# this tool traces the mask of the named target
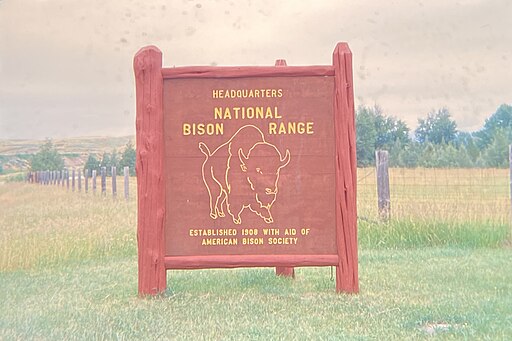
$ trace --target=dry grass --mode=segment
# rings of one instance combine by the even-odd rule
[[[69,193],[65,188],[53,186],[44,186],[14,183],[0,185],[0,201],[2,208],[2,219],[0,219],[0,270],[11,270],[28,268],[60,262],[66,259],[81,259],[110,257],[121,255],[133,254],[136,249],[135,233],[136,223],[135,199],[126,202],[121,198],[114,200],[109,196],[102,197],[99,193],[95,196],[83,193]],[[133,184],[131,189],[135,191]]]
[[[402,221],[421,222],[466,223],[470,222],[506,224],[510,221],[509,175],[507,169],[420,169],[390,168],[391,213],[393,219]],[[377,219],[377,205],[376,174],[373,168],[358,169],[358,213],[359,217],[371,220]]]

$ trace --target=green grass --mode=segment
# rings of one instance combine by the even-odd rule
[[[484,222],[480,223],[472,222],[446,222],[424,221],[398,220],[392,220],[386,223],[375,221],[370,221],[363,219],[359,219],[358,223],[359,241],[359,246],[365,248],[415,248],[428,246],[433,247],[444,246],[465,248],[486,247],[494,248],[505,246],[508,242],[508,238],[511,226],[495,222]]]
[[[296,280],[276,278],[271,269],[260,269],[173,271],[168,274],[168,290],[163,296],[151,299],[137,299],[137,273],[135,257],[105,261],[68,262],[57,267],[3,273],[0,278],[2,288],[0,299],[4,308],[0,313],[0,338],[7,340],[18,339],[161,339],[258,339],[265,340],[342,339],[369,340],[426,338],[429,334],[424,330],[431,325],[449,325],[449,330],[439,331],[439,335],[448,338],[508,340],[512,334],[512,274],[506,270],[511,265],[510,250],[494,249],[463,250],[448,248],[428,248],[419,250],[362,250],[360,260],[361,293],[357,295],[338,295],[334,293],[334,282],[330,280],[330,268],[299,268]]]
[[[428,222],[408,219],[392,220],[386,224],[360,219],[359,224],[359,268],[361,292],[357,295],[335,294],[330,268],[296,268],[296,280],[275,277],[273,269],[251,269],[168,271],[168,290],[159,297],[142,299],[137,297],[136,207],[134,198],[128,202],[81,193],[69,193],[63,188],[22,184],[0,184],[0,340],[245,340],[397,340],[438,339],[512,340],[512,250],[505,243],[509,227],[498,222]]]

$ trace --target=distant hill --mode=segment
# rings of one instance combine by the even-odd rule
[[[51,139],[60,154],[81,154],[111,152],[113,149],[122,150],[128,141],[131,141],[135,146],[135,136],[112,137],[81,137],[61,139]],[[5,155],[33,154],[38,151],[40,146],[46,141],[44,140],[31,140],[21,139],[1,140],[0,138],[0,155]]]
[[[115,148],[119,154],[124,150],[125,146],[129,140],[135,146],[135,136],[112,137],[81,137],[61,139],[51,139],[59,153],[63,156],[66,167],[83,167],[89,154],[96,154],[100,156],[105,152],[111,153]],[[22,171],[28,169],[30,156],[38,151],[40,147],[46,140],[10,139],[12,140],[0,140],[0,165],[4,172],[11,172]]]

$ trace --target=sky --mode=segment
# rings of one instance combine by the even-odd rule
[[[391,0],[385,1],[363,0],[282,0],[278,1],[194,0],[147,1],[113,0],[0,0],[0,139],[34,139],[88,136],[119,136],[135,134],[135,111],[133,57],[140,48],[147,45],[156,45],[163,53],[163,66],[216,65],[273,65],[276,59],[286,59],[288,65],[332,65],[332,51],[338,41],[348,42],[353,54],[355,105],[381,106],[384,114],[403,120],[414,131],[419,118],[425,118],[430,111],[448,107],[460,130],[475,132],[502,103],[512,104],[512,1],[506,0]]]

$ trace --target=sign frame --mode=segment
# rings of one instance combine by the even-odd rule
[[[295,66],[205,67],[184,67],[162,68],[162,52],[155,46],[142,47],[134,57],[134,66],[136,90],[136,160],[138,203],[137,239],[138,245],[138,291],[140,296],[157,295],[166,290],[166,271],[172,269],[195,269],[218,268],[256,267],[336,266],[336,292],[358,293],[359,289],[358,276],[356,190],[356,150],[352,60],[352,54],[347,43],[338,43],[333,53],[333,66]],[[302,76],[327,76],[334,77],[333,103],[335,139],[335,180],[336,254],[328,255],[214,255],[192,256],[165,256],[165,230],[166,188],[165,184],[163,86],[164,80],[174,78],[230,78],[253,77],[299,77]]]

